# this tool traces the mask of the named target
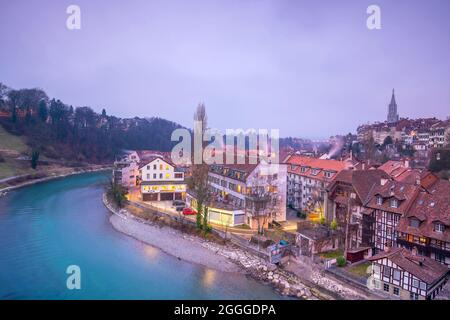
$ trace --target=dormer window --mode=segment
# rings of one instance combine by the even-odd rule
[[[313,175],[317,175],[319,173],[319,169],[313,169],[312,172]]]
[[[390,201],[390,207],[394,208],[398,208],[398,200],[394,198],[393,197]]]
[[[306,171],[306,167],[301,167],[301,172],[305,172]]]
[[[420,224],[420,221],[419,220],[415,218],[411,218],[410,221],[410,227],[418,228]]]
[[[378,196],[377,199],[377,203],[378,205],[382,205],[383,203],[383,198],[380,196]]]
[[[326,170],[324,174],[326,178],[331,178],[333,174],[334,173],[327,171]]]
[[[438,222],[434,224],[434,230],[437,232],[443,233],[445,231],[445,227],[444,224]]]

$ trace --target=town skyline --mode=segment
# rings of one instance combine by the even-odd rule
[[[214,126],[220,129],[233,128],[280,128],[282,137],[289,136],[316,139],[352,132],[361,124],[386,119],[391,89],[395,88],[400,117],[416,118],[427,117],[447,118],[449,91],[445,90],[450,78],[441,71],[450,68],[445,58],[450,52],[443,30],[450,29],[445,14],[449,4],[443,1],[418,2],[404,1],[378,1],[381,12],[381,30],[369,30],[366,26],[368,1],[348,1],[340,5],[330,2],[316,4],[266,1],[258,4],[251,2],[244,6],[228,3],[209,4],[201,1],[190,2],[189,6],[181,3],[140,2],[125,8],[115,3],[80,1],[82,30],[68,30],[65,25],[67,2],[42,1],[48,5],[23,2],[13,5],[1,4],[5,17],[0,24],[9,24],[9,28],[1,28],[0,35],[13,47],[0,53],[0,58],[4,63],[2,81],[14,88],[41,87],[52,96],[74,106],[88,105],[99,111],[103,108],[120,117],[162,117],[190,128],[192,121],[191,111],[200,101],[205,103]],[[432,67],[422,61],[434,61]]]

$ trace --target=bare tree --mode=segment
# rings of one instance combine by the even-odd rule
[[[275,180],[271,179],[270,176],[263,176],[259,175],[251,180],[251,184],[247,187],[246,204],[246,209],[257,222],[258,234],[263,235],[264,233],[264,228],[267,223],[272,221],[276,216],[277,212],[278,196],[276,191],[277,187]]]
[[[189,182],[189,187],[195,194],[197,202],[197,227],[207,229],[208,213],[207,204],[209,200],[210,196],[210,192],[208,180],[209,167],[202,159],[201,163],[195,163],[195,161],[192,161],[192,174],[191,178]],[[204,133],[207,127],[207,117],[205,105],[201,102],[197,107],[196,111],[194,115],[194,121],[197,121],[201,123],[202,142]],[[195,156],[193,153],[193,159]]]

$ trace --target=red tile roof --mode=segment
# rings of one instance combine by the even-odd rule
[[[388,181],[383,185],[378,185],[374,187],[369,196],[369,200],[367,201],[366,206],[375,209],[380,209],[386,211],[400,214],[404,214],[408,211],[419,191],[419,187],[418,186],[396,181]],[[398,207],[396,208],[390,206],[390,199],[394,198],[398,200]],[[380,206],[377,202],[377,197],[379,196],[383,197],[383,202]]]
[[[328,189],[328,190],[332,191],[334,187],[340,183],[345,183],[351,185],[358,196],[360,200],[363,204],[367,202],[370,193],[376,185],[379,185],[382,178],[386,179],[390,177],[382,170],[372,169],[374,170],[344,170],[339,173],[333,180]]]
[[[423,236],[444,241],[450,242],[450,181],[444,180],[438,180],[437,182],[427,188],[420,191],[414,201],[410,209],[400,220],[397,229],[398,231],[418,236]],[[413,217],[418,218],[421,222],[418,228],[412,227],[409,224],[409,219]],[[439,232],[434,230],[435,224],[437,221],[445,225],[445,229],[444,232]]]
[[[316,158],[297,155],[291,155],[285,160],[288,165],[288,173],[294,173],[298,175],[327,182],[332,180],[336,174],[345,169],[346,169],[346,163],[342,161],[334,160],[320,159]],[[329,178],[325,176],[325,172],[331,172],[335,174]],[[320,171],[316,174],[313,174],[313,169],[317,169]],[[305,172],[300,171],[303,166],[305,168]]]
[[[374,261],[385,258],[390,260],[402,269],[410,273],[430,285],[431,285],[439,281],[444,277],[445,277],[449,270],[446,266],[430,258],[422,256],[416,256],[406,249],[402,248],[391,248],[390,252],[382,252],[368,259]]]

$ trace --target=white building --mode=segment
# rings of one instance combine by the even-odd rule
[[[211,222],[219,221],[220,223],[224,219],[231,219],[230,225],[247,224],[252,228],[256,228],[258,222],[256,218],[252,216],[251,212],[247,207],[247,197],[256,180],[261,181],[271,181],[271,191],[276,199],[276,213],[274,217],[270,217],[266,223],[274,221],[286,221],[286,192],[287,170],[286,165],[282,164],[268,164],[261,162],[258,164],[237,164],[211,165],[209,175],[209,183],[212,195],[211,204],[209,210]],[[269,187],[269,182],[266,186]]]
[[[143,164],[139,166],[141,192],[143,201],[157,201],[178,200],[185,199],[186,191],[186,184],[184,180],[184,173],[179,171],[170,163],[161,156],[154,156]]]

